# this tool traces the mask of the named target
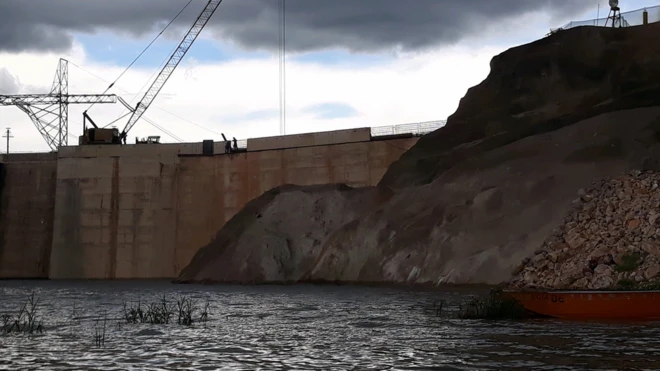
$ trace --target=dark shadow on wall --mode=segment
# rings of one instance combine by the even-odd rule
[[[57,162],[55,156],[48,154],[35,154],[23,155],[19,154],[9,159],[5,157],[5,162],[1,164],[2,173],[0,177],[0,279],[43,279],[48,278],[50,263],[50,252],[53,238],[54,208]]]
[[[6,174],[6,165],[0,161],[0,262],[3,258],[4,247],[5,243],[5,224],[3,218],[4,213],[2,212],[4,204],[3,200],[4,198],[4,192],[3,194],[4,189]]]
[[[2,198],[5,181],[6,168],[5,164],[0,162],[0,209],[2,206]],[[1,223],[1,219],[0,221]]]

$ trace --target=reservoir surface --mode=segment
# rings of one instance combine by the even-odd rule
[[[611,323],[539,319],[519,321],[460,320],[445,314],[449,310],[457,310],[459,304],[484,291],[469,289],[426,290],[398,288],[321,285],[270,286],[201,285],[178,285],[161,281],[0,281],[0,315],[15,316],[32,293],[37,300],[37,316],[46,331],[33,334],[0,334],[0,370],[87,370],[92,369],[115,370],[137,369],[150,370],[292,370],[296,369],[345,370],[643,370],[660,369],[660,323],[623,322]],[[124,315],[128,309],[160,302],[164,296],[172,304],[184,297],[197,308],[192,325],[179,325],[176,313],[169,324],[128,323]],[[445,300],[444,315],[437,316],[437,302]],[[103,338],[100,345],[95,335]],[[204,322],[202,313],[208,314]]]

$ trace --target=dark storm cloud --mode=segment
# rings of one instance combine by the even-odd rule
[[[464,37],[478,34],[487,26],[499,23],[534,10],[546,11],[552,17],[580,12],[594,5],[585,0],[286,0],[287,46],[288,51],[307,51],[335,47],[340,47],[353,51],[376,51],[394,48],[413,50],[453,43]],[[53,0],[44,1],[24,0],[1,0],[0,5],[0,50],[11,51],[40,50],[63,51],[72,46],[72,32],[92,33],[96,31],[109,30],[129,37],[155,35],[154,27],[161,28],[186,4],[187,0]],[[219,38],[227,39],[246,49],[278,49],[278,0],[224,0],[205,32]],[[188,28],[206,1],[194,0],[192,4],[175,24],[179,28]]]

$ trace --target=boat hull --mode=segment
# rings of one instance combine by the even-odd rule
[[[536,314],[558,318],[577,319],[615,319],[638,320],[655,320],[660,319],[660,291],[537,291],[505,291],[505,294],[510,296],[517,300],[529,311]]]

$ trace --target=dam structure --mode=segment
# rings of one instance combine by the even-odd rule
[[[225,154],[225,142],[206,141],[197,143],[63,146],[53,153],[8,154],[0,156],[0,278],[74,279],[174,279],[200,248],[209,243],[220,229],[249,201],[271,189],[285,184],[306,185],[344,183],[352,187],[374,186],[379,182],[389,165],[415,144],[423,132],[409,129],[407,133],[395,128],[387,132],[364,128],[248,139],[244,147]],[[437,129],[437,124],[425,132]]]

